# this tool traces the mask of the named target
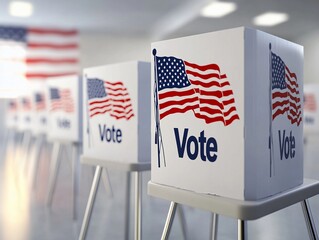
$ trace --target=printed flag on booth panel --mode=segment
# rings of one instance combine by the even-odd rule
[[[316,98],[314,93],[304,93],[304,111],[312,112],[316,112],[317,109]]]
[[[271,61],[272,93],[272,118],[274,121],[279,115],[285,115],[292,125],[296,123],[298,127],[302,121],[301,104],[300,93],[298,81],[296,74],[290,70],[283,60],[279,56],[272,52],[271,53]]]
[[[74,101],[70,89],[64,89],[54,88],[50,88],[50,111],[63,111],[67,113],[71,113],[74,112]]]
[[[39,93],[35,93],[35,109],[38,111],[42,111],[46,109],[45,97],[43,93],[37,92]]]
[[[116,119],[123,119],[130,120],[134,115],[131,98],[130,97],[127,89],[124,84],[120,81],[114,82],[106,81],[99,79],[88,79],[87,84],[88,99],[88,103],[89,117],[91,118],[97,115],[108,113],[112,117]]]
[[[188,111],[192,111],[195,117],[204,120],[206,124],[217,122],[222,122],[226,126],[230,125],[233,121],[240,119],[235,105],[234,95],[230,84],[225,73],[221,72],[219,64],[211,63],[204,65],[200,65],[196,63],[192,63],[172,56],[165,56],[161,57],[155,56],[157,87],[158,93],[154,93],[158,96],[158,104],[155,104],[159,113],[159,119],[162,119],[172,114],[183,113]]]
[[[25,27],[10,27],[0,26],[0,50],[1,48],[0,61],[3,66],[9,66],[3,69],[5,71],[10,71],[14,72],[10,76],[14,75],[21,76],[29,80],[38,79],[44,79],[50,77],[69,75],[78,73],[79,69],[78,61],[79,57],[78,34],[76,30],[67,30]]]

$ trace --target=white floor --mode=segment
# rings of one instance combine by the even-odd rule
[[[47,239],[52,240],[77,239],[81,224],[93,177],[94,168],[90,166],[82,166],[80,188],[77,211],[79,216],[76,222],[72,220],[72,196],[71,161],[67,157],[69,153],[69,149],[64,153],[59,172],[51,209],[46,206],[46,200],[50,162],[50,143],[41,154],[39,169],[37,176],[36,187],[32,190],[31,183],[31,174],[32,159],[23,160],[23,151],[18,148],[14,151],[11,146],[5,146],[3,142],[3,148],[0,154],[0,240],[42,240]],[[107,184],[100,184],[88,232],[87,239],[125,239],[124,217],[126,174],[122,172],[112,171],[109,175],[112,191]],[[248,222],[248,238],[254,240],[258,239],[265,240],[293,240],[308,239],[306,227],[300,205],[298,204],[258,220]],[[144,240],[160,239],[161,234],[169,205],[169,202],[147,196],[146,189],[147,183],[150,179],[150,172],[143,173],[143,223],[142,236]],[[188,232],[188,240],[201,239],[209,239],[209,231],[211,220],[211,214],[200,210],[184,207]],[[307,138],[307,144],[305,148],[305,177],[319,179],[319,136]],[[220,216],[218,239],[223,240],[237,239],[237,220]],[[311,207],[315,222],[319,229],[319,197],[310,198]],[[183,239],[179,220],[176,216],[169,239]],[[133,239],[133,224],[130,226],[130,239]],[[131,222],[133,222],[133,206],[131,206]]]

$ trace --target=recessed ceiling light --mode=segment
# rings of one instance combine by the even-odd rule
[[[33,6],[31,3],[23,1],[11,1],[9,7],[9,11],[10,15],[14,16],[15,17],[28,17],[32,15],[33,13]]]
[[[277,25],[286,21],[288,21],[289,17],[289,15],[285,13],[271,12],[267,12],[265,13],[255,17],[252,22],[256,25],[261,26],[272,26]]]
[[[202,9],[201,14],[202,16],[207,17],[218,18],[223,17],[228,14],[229,14],[237,9],[237,5],[235,3],[229,2],[220,2],[216,1],[208,5]]]

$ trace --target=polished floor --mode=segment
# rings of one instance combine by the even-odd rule
[[[80,189],[78,194],[76,211],[77,219],[73,220],[72,183],[72,164],[70,160],[70,148],[66,146],[63,152],[57,178],[56,186],[51,207],[47,207],[48,182],[50,170],[50,160],[52,144],[48,143],[43,147],[39,160],[39,164],[34,187],[32,183],[34,160],[32,152],[26,157],[25,151],[18,145],[2,140],[0,157],[0,240],[51,240],[78,239],[81,224],[93,177],[94,168],[90,166],[81,166],[80,181]],[[115,171],[108,171],[108,180],[105,175],[99,187],[88,232],[87,239],[125,239],[125,205],[126,173]],[[296,204],[288,208],[255,221],[250,221],[248,225],[248,238],[254,240],[258,239],[265,240],[295,240],[308,239],[307,232],[300,205]],[[146,184],[150,178],[150,173],[146,171],[143,175],[142,183],[143,187],[142,238],[146,240],[160,239],[161,233],[169,206],[169,202],[147,196],[146,191]],[[210,213],[187,207],[184,207],[187,229],[187,240],[202,239],[209,239],[209,232],[211,220]],[[314,136],[308,139],[305,149],[305,176],[319,179],[319,137]],[[225,217],[220,217],[218,233],[218,240],[224,240],[237,239],[237,220]],[[316,225],[319,230],[319,196],[310,199],[311,208]],[[178,217],[176,217],[172,229],[170,239],[183,239],[182,228]],[[131,222],[129,234],[129,238],[133,240],[133,206],[131,206]],[[20,139],[16,136],[15,142]]]

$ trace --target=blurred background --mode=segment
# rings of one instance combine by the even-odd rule
[[[83,68],[111,63],[133,60],[151,61],[151,42],[242,26],[252,27],[303,45],[305,50],[304,83],[319,83],[319,0],[243,0],[225,1],[191,0],[63,0],[32,0],[26,1],[0,0],[0,137],[2,145],[0,163],[0,239],[77,239],[93,175],[93,167],[83,166],[81,174],[80,203],[78,207],[79,216],[77,221],[73,221],[70,191],[71,187],[70,166],[67,149],[61,165],[54,199],[50,211],[45,205],[45,196],[47,191],[50,151],[50,145],[42,152],[36,190],[29,190],[22,177],[17,179],[14,167],[7,163],[13,151],[5,144],[5,101],[23,90],[25,82],[35,79],[45,81],[45,77],[69,74],[80,74]],[[101,184],[87,239],[124,239],[123,227],[124,217],[122,210],[124,204],[125,174],[120,172],[109,172],[112,192]],[[306,239],[307,233],[299,204],[251,223],[249,230],[250,239]],[[168,208],[168,202],[148,197],[146,193],[146,184],[151,174],[146,172],[143,176],[143,235],[144,239],[159,239]],[[205,212],[185,207],[189,239],[209,239],[210,214]],[[305,148],[305,176],[319,179],[318,146],[317,134],[307,137]],[[221,217],[219,239],[235,239],[237,228],[235,220]],[[58,37],[50,39],[55,45],[38,45],[33,42],[39,37],[46,38],[51,33],[57,33]],[[171,239],[183,239],[180,223],[176,220],[173,227]],[[315,221],[318,227],[319,202],[316,198],[311,200],[315,215]]]

